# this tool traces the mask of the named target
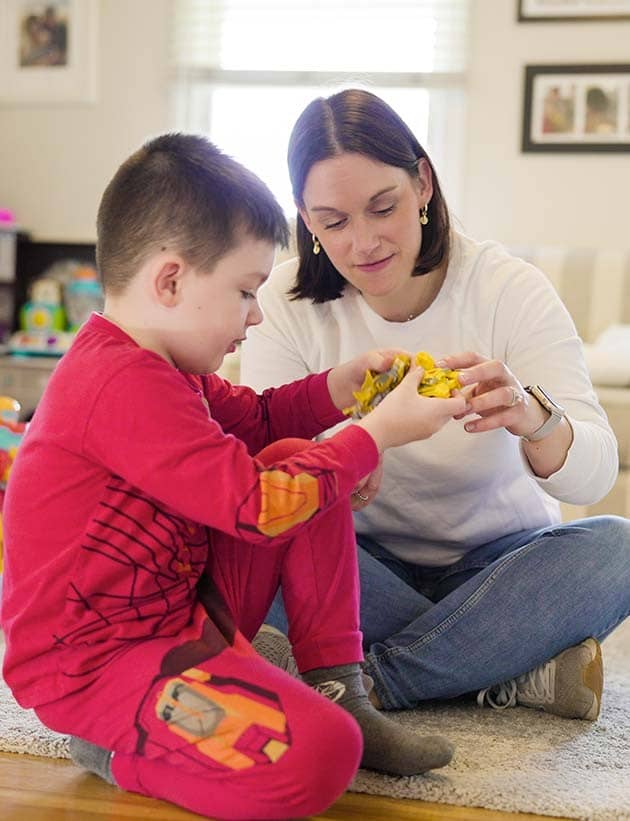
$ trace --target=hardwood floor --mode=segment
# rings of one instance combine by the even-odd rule
[[[154,821],[192,821],[201,817],[169,804],[120,791],[92,775],[83,773],[66,760],[50,759],[0,753],[0,818],[4,821],[84,821],[89,818],[98,821],[124,821],[128,819],[150,819]],[[433,804],[348,793],[325,813],[315,818],[331,821],[429,821],[543,821],[543,816],[528,814],[514,814],[482,809]]]

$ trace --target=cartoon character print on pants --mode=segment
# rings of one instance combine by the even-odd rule
[[[291,746],[290,732],[280,699],[277,694],[237,675],[229,675],[229,659],[224,660],[221,675],[208,671],[204,663],[217,656],[225,646],[222,635],[211,621],[205,621],[200,638],[175,647],[165,655],[159,676],[153,681],[138,711],[136,722],[138,737],[137,753],[152,758],[168,753],[171,762],[175,753],[185,759],[187,768],[200,769],[209,768],[238,771],[277,762]],[[249,646],[244,645],[245,652],[253,652]],[[237,633],[237,646],[241,636]]]

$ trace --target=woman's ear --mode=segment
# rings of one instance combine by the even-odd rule
[[[417,164],[418,175],[416,179],[416,193],[418,197],[419,208],[421,208],[428,204],[432,198],[433,194],[433,189],[432,172],[426,158],[421,158]]]
[[[183,271],[184,273],[183,263],[171,259],[160,263],[155,272],[153,278],[153,290],[159,304],[165,307],[174,307],[179,303],[181,296]]]
[[[305,209],[296,204],[297,209],[299,214],[303,221],[309,233],[314,233],[313,229],[308,218],[308,216]]]

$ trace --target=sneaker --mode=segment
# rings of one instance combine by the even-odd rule
[[[478,693],[477,702],[481,707],[485,704],[496,709],[503,709],[518,705],[539,709],[563,717],[595,721],[599,716],[603,686],[603,665],[601,648],[597,640],[591,637],[579,644],[565,650],[547,662],[518,677],[482,690]]]
[[[272,625],[263,624],[252,641],[252,645],[258,654],[275,666],[283,670],[295,678],[300,678],[296,662],[293,656],[291,645],[286,635]]]

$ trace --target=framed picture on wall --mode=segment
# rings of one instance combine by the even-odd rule
[[[523,113],[522,152],[630,152],[630,64],[572,65],[526,65]]]
[[[97,0],[1,0],[0,5],[0,104],[21,105],[95,102],[96,96],[97,38]]]
[[[630,19],[630,0],[517,0],[518,6],[518,20],[524,22],[597,21]]]

